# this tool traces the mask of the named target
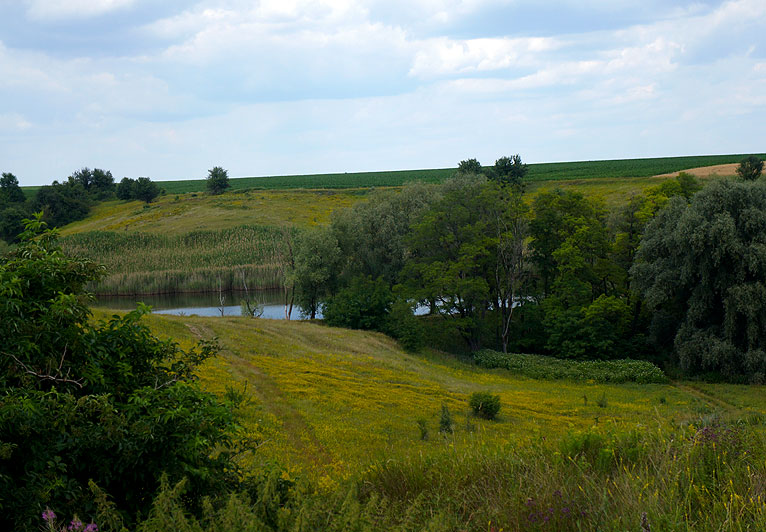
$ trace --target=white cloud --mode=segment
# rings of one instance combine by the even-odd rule
[[[10,113],[8,114],[0,114],[0,131],[7,133],[9,130],[18,132],[25,131],[31,128],[32,124],[22,115],[17,113]]]
[[[32,18],[41,20],[52,19],[86,18],[101,15],[116,10],[128,7],[135,3],[135,0],[26,0],[28,15]]]

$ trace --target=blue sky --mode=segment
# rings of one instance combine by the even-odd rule
[[[368,1],[238,0],[0,0],[0,171],[12,171],[23,185],[46,184],[84,166],[110,169],[116,178],[146,176],[156,180],[204,177],[208,169],[219,164],[238,176],[448,167],[472,156],[489,165],[500,156],[520,153],[525,162],[538,162],[766,151],[766,1],[598,0],[372,0]]]

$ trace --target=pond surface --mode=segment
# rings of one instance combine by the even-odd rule
[[[240,301],[246,295],[242,292],[223,292],[224,300],[222,307],[217,292],[199,293],[166,294],[135,296],[98,296],[93,306],[118,310],[134,310],[138,301],[153,307],[153,313],[160,314],[210,316],[243,316]],[[251,300],[259,304],[263,310],[262,318],[273,319],[285,319],[285,312],[282,300],[283,295],[280,290],[264,290],[250,293]],[[301,319],[300,308],[295,304],[292,312],[291,319]],[[316,316],[321,319],[321,312]]]

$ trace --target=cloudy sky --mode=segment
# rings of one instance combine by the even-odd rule
[[[219,164],[237,176],[447,167],[472,156],[489,165],[499,156],[520,153],[526,162],[538,162],[766,151],[766,1],[606,0],[202,0],[0,0],[0,171],[12,171],[24,185],[50,183],[83,166],[110,169],[116,178],[146,176],[157,180],[205,177],[207,169]]]

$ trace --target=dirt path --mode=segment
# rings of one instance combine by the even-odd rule
[[[696,398],[701,400],[718,409],[719,409],[728,414],[734,415],[742,412],[742,409],[726,401],[712,395],[692,385],[686,384],[674,383],[674,386],[680,390]]]
[[[281,422],[284,433],[292,446],[302,457],[307,459],[316,465],[326,465],[332,463],[332,456],[319,440],[300,412],[292,406],[276,382],[253,363],[243,358],[222,344],[221,353],[239,377],[251,385],[251,389],[265,409]],[[212,339],[215,335],[214,331],[207,326],[185,323],[186,327],[199,339]]]

